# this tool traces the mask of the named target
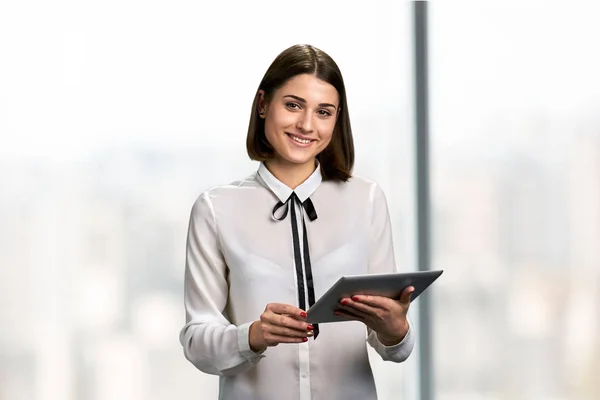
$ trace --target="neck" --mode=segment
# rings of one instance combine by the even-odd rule
[[[316,168],[316,163],[313,161],[302,164],[296,164],[277,159],[273,159],[265,162],[265,165],[270,172],[281,182],[293,190],[298,186],[303,183],[306,179],[312,175]]]

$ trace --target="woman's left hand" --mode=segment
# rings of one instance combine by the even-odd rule
[[[349,320],[356,320],[365,323],[369,328],[377,333],[379,339],[384,345],[389,346],[400,343],[408,332],[408,328],[407,314],[410,304],[410,298],[415,289],[411,286],[403,290],[400,300],[396,300],[385,297],[365,295],[356,295],[351,298],[342,298],[338,309],[334,314],[342,316]]]

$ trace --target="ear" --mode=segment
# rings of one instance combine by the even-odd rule
[[[261,118],[264,118],[266,114],[268,106],[268,103],[266,99],[264,90],[260,89],[257,93],[257,108],[256,112],[258,113]]]

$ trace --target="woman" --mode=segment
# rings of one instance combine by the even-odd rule
[[[354,150],[343,78],[335,62],[321,50],[308,45],[296,45],[282,52],[272,63],[261,82],[252,106],[246,149],[251,158],[261,162],[257,172],[244,180],[214,188],[200,195],[192,209],[188,233],[185,282],[186,323],[179,336],[186,358],[202,371],[220,376],[220,399],[376,399],[376,393],[365,340],[386,360],[402,363],[412,351],[415,339],[406,316],[413,287],[406,288],[399,301],[377,296],[357,296],[340,300],[339,314],[347,318],[349,322],[312,325],[307,323],[305,311],[342,275],[394,272],[395,265],[388,208],[384,194],[377,183],[351,176],[354,159]]]

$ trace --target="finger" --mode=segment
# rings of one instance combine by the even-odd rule
[[[278,344],[281,343],[300,343],[308,341],[308,338],[305,337],[303,338],[292,337],[276,335],[266,335],[265,340],[269,346],[273,346]]]
[[[356,295],[349,299],[348,303],[358,308],[359,304],[364,307],[369,307],[373,310],[374,309],[389,310],[395,306],[396,301],[387,297],[366,295]]]
[[[354,307],[350,304],[340,304],[338,308],[363,319],[364,319],[376,314],[374,312],[370,312],[362,310],[359,309]]]
[[[404,305],[408,307],[410,305],[411,297],[411,296],[415,290],[416,289],[412,286],[407,287],[402,293],[400,300],[400,302]]]
[[[297,319],[306,319],[306,312],[299,308],[288,304],[276,303],[269,303],[266,308],[266,310],[270,311],[276,314],[286,314],[293,317]]]
[[[334,315],[343,317],[344,319],[349,320],[353,320],[357,321],[364,322],[364,319],[352,313],[345,310],[340,309],[336,309],[338,310],[334,311]]]
[[[274,335],[281,336],[299,338],[301,338],[314,335],[312,330],[299,330],[291,328],[280,326],[273,325],[269,325],[265,328],[268,332]]]
[[[333,311],[343,311],[346,313],[363,320],[370,317],[370,314],[366,313],[363,312],[354,308],[350,307],[346,305],[341,305],[341,304]]]
[[[312,330],[312,325],[302,321],[296,319],[288,315],[275,314],[275,313],[267,311],[261,317],[261,321],[273,326],[276,326],[293,329],[302,332]]]

